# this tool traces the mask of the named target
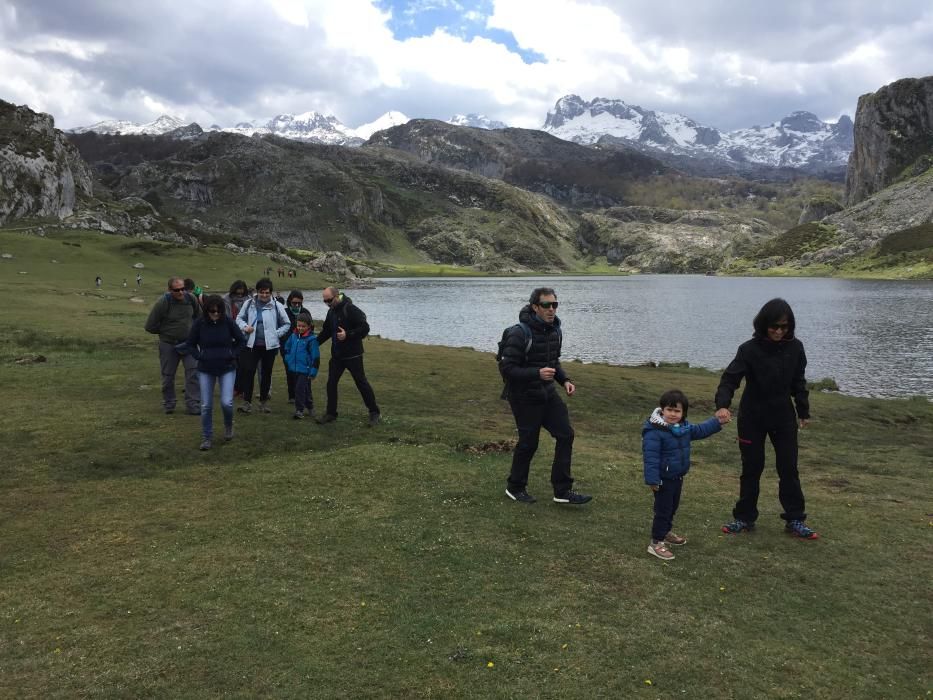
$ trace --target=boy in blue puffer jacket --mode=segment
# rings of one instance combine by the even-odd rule
[[[679,505],[684,476],[690,468],[690,449],[692,440],[705,438],[721,430],[721,424],[729,420],[713,417],[696,426],[686,420],[689,405],[687,397],[680,390],[669,390],[660,397],[659,405],[643,425],[643,453],[645,482],[654,493],[654,516],[648,553],[665,561],[675,558],[667,545],[684,545],[687,539],[672,532],[673,519]]]
[[[317,339],[312,330],[312,320],[309,313],[302,311],[296,317],[295,331],[289,336],[284,348],[284,354],[287,370],[295,375],[295,408],[294,419],[303,419],[306,407],[310,418],[314,416],[313,399],[310,382],[317,375],[320,362],[320,354]]]

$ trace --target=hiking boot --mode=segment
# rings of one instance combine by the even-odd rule
[[[246,401],[238,408],[238,412],[246,415],[251,414],[252,410],[252,406],[251,402]]]
[[[202,451],[210,450],[212,447],[212,442],[211,438],[204,438],[198,448]]]
[[[305,416],[304,415],[303,411],[296,411],[293,415],[293,419],[298,420],[303,420]]]
[[[260,413],[271,413],[271,409],[268,404],[268,401],[260,401],[258,409]]]
[[[337,415],[326,413],[315,421],[319,424],[325,424],[333,422],[337,420]]]
[[[372,412],[369,414],[368,425],[369,427],[373,427],[379,423],[382,415],[378,412]]]
[[[807,540],[814,540],[819,539],[818,533],[807,526],[803,520],[789,520],[785,526],[785,532],[797,538]]]
[[[164,407],[164,410],[165,414],[173,414],[175,409],[174,405],[171,407]]]
[[[670,545],[680,546],[686,544],[687,540],[686,538],[676,534],[672,532],[668,532],[664,539],[664,543]]]
[[[674,559],[675,555],[669,550],[664,541],[657,542],[652,540],[648,545],[647,552],[662,560],[668,561]]]
[[[523,503],[531,504],[536,502],[536,499],[524,489],[513,491],[508,488],[504,492],[511,500]]]
[[[592,496],[578,493],[572,490],[570,490],[559,495],[555,495],[552,500],[556,503],[563,504],[580,505],[588,503],[592,500]]]
[[[225,426],[224,433],[224,440],[228,441],[232,440],[234,436],[234,430],[232,425],[228,425],[230,426]]]
[[[755,527],[755,523],[744,521],[740,519],[736,519],[723,525],[721,529],[723,533],[732,534],[739,534],[743,532],[751,532]]]

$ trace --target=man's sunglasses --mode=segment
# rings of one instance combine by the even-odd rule
[[[185,291],[185,290],[184,286],[180,288],[169,288],[170,293],[171,292],[178,293]]]
[[[550,308],[557,309],[560,302],[557,301],[539,301],[536,306],[546,309],[552,309]]]
[[[322,298],[323,303],[329,305],[333,302],[335,298],[333,297],[329,298]]]

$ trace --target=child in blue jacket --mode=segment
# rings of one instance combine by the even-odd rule
[[[696,426],[686,420],[689,405],[687,397],[680,390],[669,390],[660,397],[659,406],[643,424],[642,437],[645,482],[654,493],[654,516],[648,553],[666,561],[675,558],[667,545],[684,545],[687,539],[672,532],[673,519],[679,505],[684,476],[690,468],[690,449],[692,440],[705,438],[721,430],[721,424],[729,420],[713,417]]]
[[[307,409],[309,418],[314,416],[313,401],[310,382],[317,375],[320,362],[320,354],[317,339],[312,330],[312,318],[307,312],[300,312],[296,318],[295,329],[286,342],[284,350],[284,354],[287,370],[295,375],[295,408],[294,419],[303,419],[305,409]]]

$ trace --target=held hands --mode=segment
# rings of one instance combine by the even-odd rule
[[[657,492],[660,488],[660,486],[655,484],[653,484],[649,486],[649,487],[652,492]]]
[[[336,336],[338,341],[342,342],[346,340],[347,334],[343,327],[338,326]]]
[[[246,325],[243,330],[244,334],[248,335],[252,333],[254,331],[254,327],[250,325]]]
[[[731,411],[727,408],[721,408],[716,411],[715,416],[718,420],[721,426],[732,421],[732,417]]]

